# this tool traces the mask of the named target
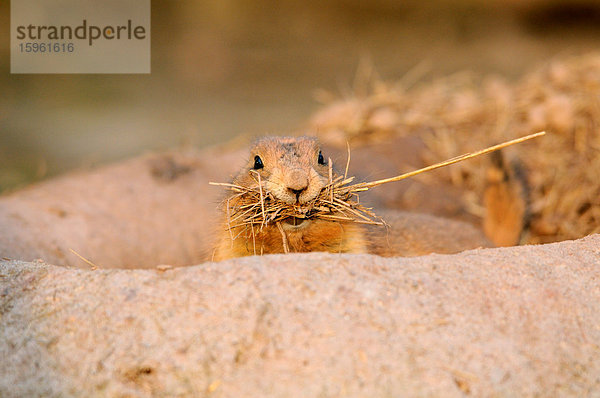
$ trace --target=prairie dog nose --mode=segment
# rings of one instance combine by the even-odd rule
[[[288,191],[297,196],[299,195],[308,188],[308,177],[306,173],[301,170],[296,169],[291,171],[287,183],[287,187]]]
[[[288,188],[288,192],[289,191],[294,195],[297,197],[304,191],[306,190],[306,187],[302,189],[296,189]]]

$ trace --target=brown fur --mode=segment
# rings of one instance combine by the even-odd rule
[[[388,224],[389,228],[378,226],[367,227],[354,223],[327,221],[319,219],[306,220],[299,226],[282,223],[290,252],[303,252],[322,251],[336,253],[370,253],[385,256],[415,256],[434,252],[441,253],[454,253],[473,248],[492,246],[482,233],[469,224],[426,215],[389,211],[381,214]],[[328,181],[328,165],[318,164],[319,142],[313,137],[267,137],[257,141],[251,150],[248,163],[234,180],[236,184],[246,186],[256,185],[254,174],[258,170],[266,187],[277,199],[290,203],[305,203],[315,198]],[[284,247],[281,232],[276,225],[268,224],[262,230],[240,227],[228,232],[226,215],[224,214],[213,259],[217,261],[237,257],[258,254],[284,253]],[[259,156],[265,165],[263,169],[253,170],[255,156]],[[298,195],[289,189],[302,190]]]
[[[298,230],[285,230],[288,242],[289,251],[295,253],[319,251],[337,253],[364,253],[368,251],[365,245],[364,231],[358,224],[344,223],[320,220],[310,220],[310,225]],[[254,255],[284,253],[282,234],[275,225],[268,225],[260,232],[256,231],[253,238],[250,228],[232,241],[229,233],[222,234],[219,244],[215,253],[214,260],[218,261],[230,258]]]
[[[366,237],[368,244],[368,252],[386,257],[398,256],[409,257],[424,255],[432,253],[449,254],[457,253],[467,250],[485,247],[493,247],[493,245],[480,230],[468,223],[425,214],[403,212],[399,211],[387,210],[389,211],[378,211],[379,215],[383,217],[389,225],[389,229],[378,227],[367,227],[366,232]]]
[[[516,162],[507,166],[501,152],[494,152],[492,156],[492,165],[487,171],[487,184],[484,196],[484,202],[486,210],[484,221],[484,231],[496,246],[513,246],[519,244],[523,233],[529,221],[529,200],[528,185],[520,166]]]

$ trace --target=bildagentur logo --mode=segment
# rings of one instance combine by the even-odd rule
[[[127,24],[114,26],[107,25],[102,27],[89,24],[85,18],[80,25],[75,27],[69,26],[36,25],[30,24],[26,26],[21,25],[16,27],[18,40],[38,40],[45,41],[86,40],[91,47],[96,40],[102,39],[107,40],[133,40],[131,39],[141,40],[146,39],[146,27],[138,25],[134,26],[132,20],[127,20]]]
[[[150,73],[150,0],[11,0],[11,73]]]

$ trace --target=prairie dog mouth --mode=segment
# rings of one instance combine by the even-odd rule
[[[300,227],[308,224],[308,220],[305,218],[299,218],[291,216],[283,220],[282,219],[282,224],[287,227],[290,228],[300,228]]]

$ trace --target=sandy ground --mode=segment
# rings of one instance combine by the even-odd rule
[[[205,259],[212,246],[209,228],[216,216],[222,190],[208,185],[209,180],[228,181],[230,173],[237,168],[242,156],[234,150],[217,156],[225,167],[214,167],[213,163],[217,157],[215,148],[202,152],[184,151],[143,156],[96,170],[71,174],[0,198],[0,255],[25,260],[42,259],[54,264],[81,267],[90,267],[79,255],[102,268],[138,268],[153,267],[158,264],[183,265],[197,264]]]
[[[600,289],[597,281],[600,276],[600,236],[595,235],[581,240],[548,245],[471,251],[456,255],[385,259],[369,255],[332,255],[322,254],[265,256],[166,270],[86,270],[57,267],[40,262],[0,261],[0,357],[0,395],[4,397],[41,396],[89,397],[94,396],[258,396],[293,397],[492,396],[496,397],[531,396],[594,397],[600,390]]]

